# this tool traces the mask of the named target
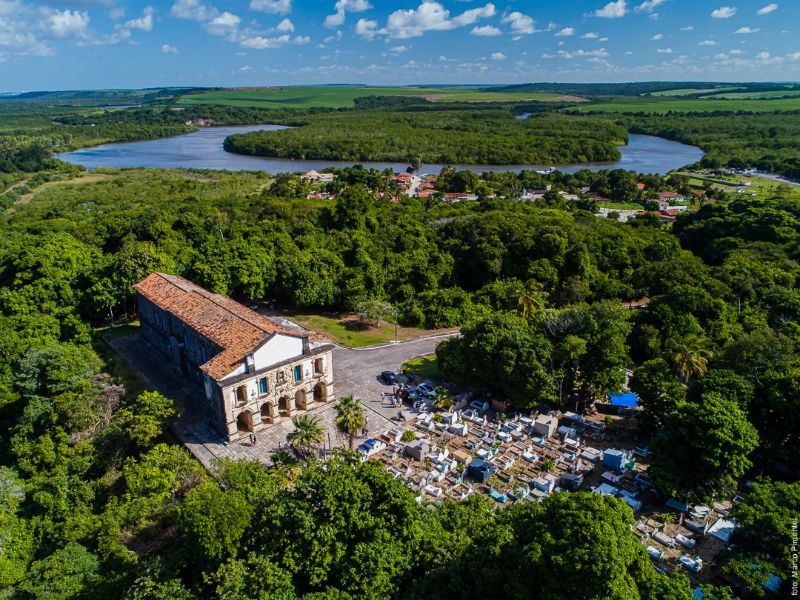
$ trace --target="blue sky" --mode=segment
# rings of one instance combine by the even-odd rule
[[[0,0],[0,91],[90,88],[127,88],[168,85],[241,86],[327,83],[422,84],[445,83],[480,84],[537,81],[636,81],[649,80],[800,81],[800,0],[731,0],[493,0],[169,0]]]

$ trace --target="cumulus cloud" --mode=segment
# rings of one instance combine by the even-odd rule
[[[472,35],[486,37],[491,37],[498,36],[502,35],[502,31],[498,28],[494,26],[488,25],[483,26],[477,26],[473,28],[470,32]]]
[[[168,44],[163,44],[161,47],[161,52],[165,54],[178,54],[178,50],[175,46]]]
[[[154,9],[149,6],[145,8],[141,17],[127,21],[123,26],[123,28],[129,31],[134,29],[148,32],[153,30],[153,21]]]
[[[367,39],[371,39],[379,33],[379,25],[378,21],[361,18],[357,23],[355,29],[356,35]]]
[[[716,9],[711,12],[711,17],[718,19],[725,19],[733,17],[737,11],[737,7],[723,6],[717,9]]]
[[[177,18],[199,21],[207,21],[215,17],[220,12],[212,6],[203,4],[198,0],[176,0],[171,9],[171,15]]]
[[[574,28],[570,27],[565,27],[555,34],[556,37],[568,37],[572,36],[576,33],[575,32]]]
[[[535,33],[535,22],[533,18],[518,11],[514,11],[504,16],[500,21],[504,24],[510,24],[511,34],[518,35],[531,34]]]
[[[558,55],[565,59],[584,58],[607,58],[609,55],[608,51],[603,48],[595,50],[580,50],[572,52],[561,50],[558,51]]]
[[[595,11],[594,16],[602,18],[621,18],[628,12],[626,0],[616,0],[606,4],[605,6]]]
[[[404,39],[421,36],[428,31],[444,31],[475,24],[480,19],[495,16],[496,8],[492,3],[488,3],[484,6],[468,10],[452,18],[450,12],[441,3],[434,1],[425,1],[415,9],[399,9],[389,15],[385,29],[378,32],[384,33],[395,39]]]
[[[718,42],[711,40],[707,39],[702,41],[698,44],[701,46],[717,46]]]
[[[657,53],[662,54],[671,54],[673,53],[673,49],[671,48],[661,48],[657,50]]]
[[[753,28],[746,26],[742,27],[741,27],[734,32],[737,34],[751,34],[759,32],[761,30],[758,28]]]
[[[760,16],[766,15],[778,10],[779,6],[777,3],[771,3],[766,5],[757,11],[756,14]]]
[[[290,33],[295,31],[295,27],[291,20],[285,17],[274,29],[279,32],[286,32]]]
[[[681,27],[680,30],[683,31],[692,31],[694,30],[694,26],[692,25],[687,25],[689,26]]]
[[[70,10],[65,10],[62,12],[56,12],[50,15],[48,22],[49,29],[53,36],[57,38],[79,37],[84,35],[89,27],[90,19],[88,12],[84,11]]]
[[[289,14],[292,10],[292,0],[251,0],[250,5],[250,9],[255,11],[282,15]]]
[[[506,55],[501,52],[495,52],[491,54],[491,59],[495,61],[501,61],[507,59]]]
[[[586,34],[582,35],[582,39],[599,39],[599,35],[595,32],[587,32]]]
[[[660,40],[661,40],[664,38],[663,34],[659,33],[651,37],[651,40],[655,41]]]
[[[278,48],[289,43],[291,37],[287,34],[275,37],[255,36],[243,39],[239,44],[243,47],[253,49],[265,49]]]
[[[327,28],[334,29],[341,26],[345,23],[347,13],[358,13],[366,11],[373,8],[368,0],[338,0],[334,7],[334,13],[327,16],[323,24]]]

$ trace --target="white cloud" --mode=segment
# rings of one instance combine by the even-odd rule
[[[206,25],[206,30],[213,35],[222,36],[234,36],[236,33],[241,22],[241,18],[234,14],[226,11],[212,18]]]
[[[119,20],[125,16],[125,9],[121,7],[117,7],[109,10],[108,13],[109,18],[113,20]]]
[[[380,32],[378,29],[379,24],[376,20],[372,20],[361,18],[357,23],[355,29],[356,35],[367,39],[371,39]]]
[[[558,55],[566,59],[595,57],[596,58],[606,58],[610,55],[608,51],[603,48],[599,48],[601,49],[586,51],[588,50],[581,50],[570,52],[563,50],[558,50]]]
[[[273,37],[255,36],[246,38],[240,41],[240,45],[243,47],[253,49],[268,49],[280,47],[290,42],[290,37],[287,33],[281,36]]]
[[[198,0],[176,0],[171,9],[171,13],[174,17],[198,21],[207,21],[215,17],[220,12],[212,6],[203,4]]]
[[[57,38],[80,37],[86,34],[90,21],[89,13],[85,11],[77,11],[65,10],[62,12],[56,12],[49,16],[48,26],[52,35]]]
[[[486,37],[491,37],[498,36],[502,35],[502,31],[498,28],[494,26],[488,25],[483,26],[478,26],[473,28],[470,32],[472,35]]]
[[[308,36],[294,36],[296,37],[292,40],[294,44],[299,45],[305,45],[311,42],[311,38]]]
[[[740,28],[735,31],[736,34],[751,34],[759,32],[761,30],[758,28],[753,28],[746,26]]]
[[[692,25],[688,25],[690,26],[681,27],[680,30],[683,31],[692,31],[694,30],[694,26]]]
[[[163,44],[161,47],[161,52],[165,54],[178,54],[178,50],[175,46],[168,44]]]
[[[290,33],[295,31],[295,27],[291,20],[287,18],[285,18],[275,27],[275,31],[282,32],[288,32]]]
[[[657,50],[657,53],[662,54],[672,54],[673,52],[672,48],[662,48]]]
[[[251,0],[249,5],[251,10],[268,13],[284,15],[289,14],[292,10],[292,0]]]
[[[399,54],[407,52],[410,48],[410,46],[404,45],[399,45],[394,47],[390,48],[389,52],[395,54]]]
[[[518,11],[515,11],[504,16],[501,21],[504,24],[510,24],[512,34],[518,35],[531,34],[535,33],[535,22],[533,18]]]
[[[661,40],[664,38],[663,34],[659,33],[651,37],[650,39],[654,41]]]
[[[502,61],[506,59],[506,55],[501,52],[495,52],[491,54],[491,59],[495,61]]]
[[[574,28],[570,27],[565,27],[555,34],[556,37],[568,37],[572,36],[576,33],[575,32]]]
[[[640,4],[633,9],[638,12],[646,12],[651,13],[657,8],[665,2],[665,0],[646,0]]]
[[[139,18],[130,20],[125,23],[123,27],[129,31],[134,29],[148,32],[153,30],[153,19],[154,9],[148,6],[144,10],[143,15]]]
[[[240,67],[239,70],[241,72],[249,72],[253,71],[253,68],[251,66],[247,65]]]
[[[777,3],[770,3],[758,10],[756,14],[760,16],[766,15],[778,10],[779,6]]]
[[[606,18],[620,18],[627,14],[627,4],[626,0],[616,0],[606,4],[603,8],[597,10],[593,13],[595,17]]]
[[[733,17],[737,11],[737,7],[723,6],[717,9],[716,9],[711,12],[711,16],[716,19],[725,19]]]
[[[334,13],[327,16],[323,24],[327,28],[335,29],[343,25],[346,19],[346,13],[358,13],[366,11],[373,8],[368,0],[338,0],[334,7]]]
[[[702,41],[698,44],[701,46],[717,46],[718,42],[711,40],[707,39]]]
[[[584,39],[599,39],[599,35],[595,32],[589,32],[581,36],[583,40]]]
[[[471,9],[451,18],[450,11],[437,1],[425,1],[415,9],[396,10],[389,15],[385,30],[381,31],[396,39],[404,39],[421,36],[428,31],[444,31],[475,24],[479,19],[495,16],[496,11],[495,7],[491,2],[480,8]]]

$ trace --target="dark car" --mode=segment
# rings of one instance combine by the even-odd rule
[[[392,385],[398,383],[398,378],[396,374],[392,371],[383,371],[381,374],[381,379],[387,384]]]

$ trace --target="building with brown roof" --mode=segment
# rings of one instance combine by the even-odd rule
[[[213,425],[229,440],[233,440],[334,400],[331,345],[319,336],[302,329],[283,327],[226,296],[212,293],[181,277],[159,273],[153,273],[134,286],[137,294],[142,338],[169,361],[178,375],[187,378],[202,392],[203,407]]]

